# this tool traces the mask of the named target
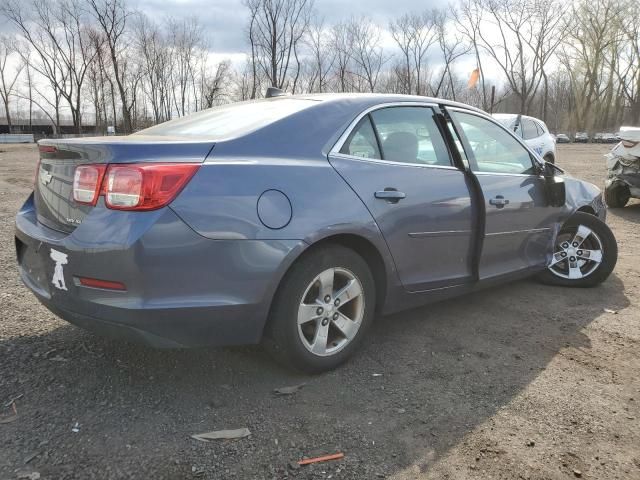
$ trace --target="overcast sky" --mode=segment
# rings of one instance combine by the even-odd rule
[[[246,52],[248,47],[245,32],[249,13],[240,0],[133,0],[130,4],[158,22],[166,17],[182,18],[195,15],[209,33],[212,47],[216,54],[237,54]],[[367,16],[384,28],[390,20],[406,12],[417,12],[446,4],[445,0],[316,0],[315,9],[318,15],[324,18],[327,23],[335,23],[353,16]]]

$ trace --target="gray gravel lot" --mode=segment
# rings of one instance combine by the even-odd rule
[[[625,209],[609,212],[609,221],[619,241],[620,258],[615,272],[604,285],[594,289],[562,289],[522,281],[377,320],[365,348],[341,369],[312,378],[294,374],[272,363],[259,347],[181,351],[158,351],[96,337],[61,321],[38,304],[19,280],[14,259],[13,216],[31,190],[37,156],[35,146],[0,145],[0,238],[2,242],[0,278],[0,479],[13,479],[37,471],[42,479],[133,478],[175,479],[186,478],[483,479],[640,478],[640,227],[640,203],[635,201]],[[559,164],[577,176],[601,185],[605,174],[603,155],[610,147],[603,145],[560,145]],[[194,433],[248,426],[252,435],[244,439],[203,443],[189,437]],[[339,452],[346,454],[341,460],[297,468],[299,458]],[[291,396],[275,396],[274,388],[306,382],[306,386]],[[21,394],[15,405],[17,417],[11,422],[13,409],[5,404]]]

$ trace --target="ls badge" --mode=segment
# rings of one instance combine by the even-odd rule
[[[56,250],[52,248],[50,251],[50,257],[55,263],[54,272],[52,280],[53,285],[57,288],[61,290],[67,290],[64,278],[63,265],[68,264],[68,255]]]

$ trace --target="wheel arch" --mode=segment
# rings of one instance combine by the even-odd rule
[[[371,270],[373,276],[376,289],[376,312],[381,311],[385,303],[389,286],[387,277],[389,269],[386,265],[382,254],[372,241],[361,235],[352,233],[337,233],[320,238],[306,248],[289,264],[284,272],[281,276],[270,301],[268,310],[269,314],[265,323],[265,328],[267,328],[275,300],[282,285],[283,281],[291,270],[300,260],[318,249],[328,245],[340,245],[356,252],[363,258]]]
[[[322,239],[311,245],[308,250],[315,248],[319,248],[325,245],[334,244],[341,245],[354,251],[360,255],[365,261],[371,270],[374,279],[376,290],[376,311],[380,311],[384,305],[388,287],[387,282],[387,268],[383,258],[379,250],[371,241],[360,235],[347,233],[342,233],[329,236]]]
[[[596,212],[592,206],[588,205],[583,205],[576,210],[576,212],[582,212],[587,213],[592,215],[597,216]]]

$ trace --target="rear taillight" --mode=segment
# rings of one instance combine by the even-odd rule
[[[107,165],[99,165],[81,165],[75,168],[73,187],[73,198],[77,203],[94,206],[100,194],[100,190]]]
[[[639,142],[634,142],[626,140],[622,140],[622,145],[626,148],[632,148],[636,146]]]
[[[39,145],[38,148],[40,153],[52,154],[57,152],[57,148],[55,146],[49,145]]]
[[[199,168],[200,164],[186,163],[152,163],[148,164],[135,164],[89,165],[78,166],[75,171],[74,184],[74,198],[78,203],[95,204],[99,195],[104,195],[106,206],[111,209],[144,211],[158,209],[170,203],[184,187]],[[79,182],[76,194],[76,178]],[[90,192],[94,195],[89,199]],[[88,167],[95,170],[84,169]]]
[[[163,207],[172,201],[199,168],[199,164],[137,164],[133,165],[111,165],[108,170],[105,182],[105,204],[110,208],[124,210],[153,210]]]

